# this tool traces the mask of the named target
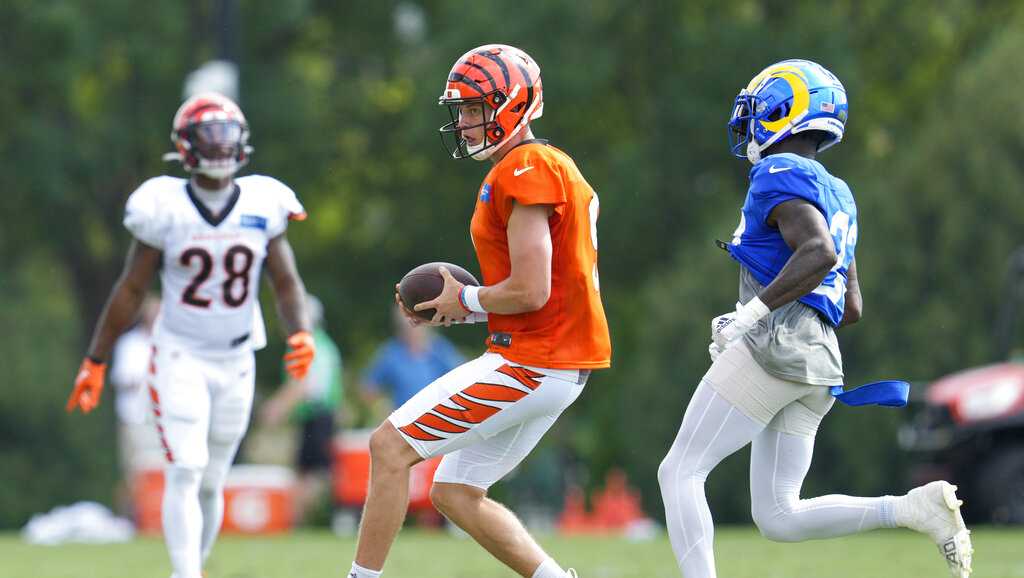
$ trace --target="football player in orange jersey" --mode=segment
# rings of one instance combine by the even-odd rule
[[[534,137],[528,123],[542,114],[543,100],[539,66],[523,51],[507,45],[488,45],[471,50],[456,61],[439,101],[452,113],[452,122],[441,128],[442,137],[453,139],[449,150],[455,158],[491,159],[493,165],[477,194],[470,231],[485,285],[464,287],[444,269],[445,287],[436,299],[416,305],[417,310],[436,308],[433,325],[487,320],[490,332],[486,353],[439,378],[395,411],[371,436],[371,481],[350,578],[377,578],[404,518],[408,499],[409,467],[424,459],[444,454],[430,496],[438,509],[508,567],[526,578],[562,578],[576,574],[562,569],[536,543],[513,513],[487,496],[488,488],[521,462],[560,415],[581,393],[591,370],[610,366],[610,339],[598,288],[596,223],[599,200],[568,154]],[[421,321],[406,310],[411,323]]]

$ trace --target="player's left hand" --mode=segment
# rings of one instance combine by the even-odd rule
[[[97,407],[99,403],[104,384],[106,363],[97,363],[87,357],[83,360],[76,377],[73,390],[66,405],[66,412],[73,412],[76,407],[80,408],[82,412],[87,414]]]
[[[306,377],[315,355],[315,347],[312,335],[306,331],[298,331],[290,336],[287,341],[290,350],[284,357],[286,364],[285,370],[293,379],[301,381]]]
[[[433,308],[437,311],[430,322],[449,326],[453,323],[461,323],[471,312],[463,306],[460,300],[459,295],[464,284],[455,279],[446,267],[441,266],[437,270],[444,280],[444,284],[441,292],[436,299],[419,303],[413,307],[417,311]]]
[[[738,303],[735,311],[714,318],[711,322],[711,329],[713,344],[717,346],[719,350],[723,351],[749,331],[761,319],[769,314],[771,310],[756,296],[745,305]]]

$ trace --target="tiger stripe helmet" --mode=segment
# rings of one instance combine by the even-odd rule
[[[457,60],[448,75],[443,94],[439,98],[439,105],[449,107],[451,121],[439,129],[444,146],[455,159],[471,157],[477,160],[485,160],[533,120],[541,117],[543,112],[543,95],[540,68],[530,56],[518,48],[500,44],[489,44],[472,49]],[[459,106],[481,102],[485,113],[484,122],[470,127],[459,127]],[[484,140],[476,145],[469,145],[462,134],[462,130],[484,126]]]
[[[179,160],[187,172],[197,172],[213,178],[223,178],[231,176],[247,163],[253,148],[248,146],[249,130],[245,116],[234,101],[220,93],[206,92],[191,97],[180,106],[173,119],[170,138],[176,150],[163,156],[164,160]],[[229,150],[228,156],[215,158],[209,152],[211,148]]]
[[[841,141],[848,117],[848,104],[845,88],[835,75],[815,62],[799,59],[790,59],[771,65],[755,76],[736,98],[729,122],[730,144],[733,154],[740,158],[746,158],[752,163],[757,163],[766,149],[794,134],[806,131],[817,131],[823,134],[817,150],[822,151]]]

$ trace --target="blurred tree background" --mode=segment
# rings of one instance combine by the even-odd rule
[[[615,368],[599,373],[556,430],[596,477],[612,465],[622,465],[642,491],[649,513],[662,515],[655,471],[677,428],[687,401],[707,366],[708,321],[735,303],[738,267],[711,242],[728,236],[736,225],[749,165],[728,154],[725,125],[735,93],[762,67],[788,57],[815,59],[844,79],[852,115],[844,142],[820,159],[851,184],[860,205],[859,263],[866,318],[841,333],[849,385],[892,376],[923,382],[953,370],[993,359],[992,332],[1007,258],[1024,232],[1024,142],[1017,81],[1024,76],[1024,5],[1011,1],[925,0],[799,1],[614,1],[528,0],[523,2],[238,0],[237,57],[241,72],[240,102],[250,121],[256,153],[248,171],[277,176],[297,190],[311,218],[289,230],[308,289],[320,296],[349,368],[360,368],[390,329],[391,286],[405,271],[422,262],[447,259],[477,269],[467,232],[473,199],[487,166],[448,159],[435,132],[448,116],[435,102],[452,62],[472,46],[499,41],[526,49],[543,69],[547,115],[535,124],[536,133],[571,153],[601,197],[601,287],[613,334]],[[116,470],[113,405],[108,398],[97,414],[68,416],[62,409],[93,324],[121,267],[129,236],[120,224],[125,199],[148,176],[181,171],[160,161],[187,72],[216,56],[223,32],[214,25],[217,1],[136,3],[125,0],[5,0],[0,6],[0,156],[4,186],[0,232],[0,364],[0,527],[18,527],[33,513],[79,499],[111,500]],[[836,408],[823,429],[806,490],[878,494],[905,490],[903,457],[894,446],[899,411]],[[709,479],[710,500],[720,521],[749,521],[745,456],[731,458]],[[277,385],[281,338],[258,355],[263,391]],[[447,330],[468,354],[481,349],[482,327]]]

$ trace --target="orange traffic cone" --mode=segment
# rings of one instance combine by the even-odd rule
[[[591,526],[588,513],[586,512],[583,491],[579,486],[573,485],[567,489],[565,497],[563,510],[559,517],[558,524],[559,531],[564,534],[575,534],[586,533]]]

